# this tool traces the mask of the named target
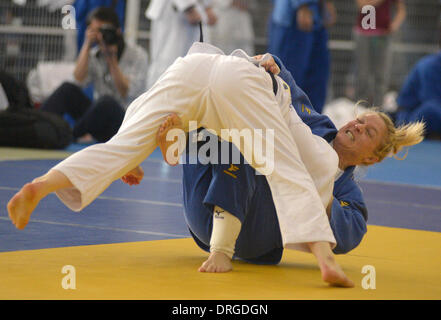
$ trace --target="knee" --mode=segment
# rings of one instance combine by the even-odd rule
[[[104,108],[107,107],[112,107],[116,105],[119,106],[119,104],[116,100],[116,99],[109,95],[105,95],[100,97],[95,101],[95,106]]]
[[[99,98],[95,101],[94,106],[95,111],[100,112],[105,112],[105,114],[119,114],[123,115],[124,111],[122,107],[116,99],[110,96],[106,95]]]
[[[69,82],[64,82],[58,87],[57,91],[64,92],[80,92],[81,90],[81,88],[77,85],[73,83]]]

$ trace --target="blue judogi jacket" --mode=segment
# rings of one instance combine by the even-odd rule
[[[367,230],[366,224],[368,216],[367,209],[363,199],[362,193],[360,188],[354,180],[354,166],[347,168],[338,180],[334,183],[332,211],[330,224],[337,242],[337,246],[332,250],[337,254],[346,253],[358,246]],[[320,136],[329,142],[333,141],[337,133],[337,129],[330,119],[325,115],[317,113],[312,106],[306,94],[296,85],[295,81],[290,73],[284,66],[281,60],[277,57],[273,56],[281,71],[279,75],[290,87],[292,99],[292,105],[303,122],[309,126],[313,134]]]

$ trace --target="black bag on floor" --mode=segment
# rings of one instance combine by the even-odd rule
[[[64,119],[57,115],[36,109],[23,109],[15,111],[0,111],[0,146],[31,148],[54,149],[62,149],[68,146],[73,141],[71,127]]]

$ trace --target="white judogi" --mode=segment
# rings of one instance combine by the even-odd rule
[[[338,171],[338,156],[334,149],[326,140],[319,136],[313,134],[311,130],[301,119],[291,104],[291,97],[288,85],[284,86],[280,77],[275,77],[279,83],[279,91],[276,98],[280,101],[279,106],[281,106],[283,116],[286,121],[297,146],[303,163],[308,171],[316,187],[317,191],[321,198],[324,207],[326,208],[332,199],[333,189]],[[285,86],[287,88],[282,91]]]
[[[307,242],[328,241],[334,247],[336,242],[325,211],[324,203],[311,176],[308,171],[300,154],[300,150],[294,138],[292,134],[305,130],[296,117],[290,115],[288,97],[281,91],[276,97],[273,92],[271,78],[265,70],[250,63],[244,59],[244,53],[238,52],[242,57],[217,54],[197,53],[202,51],[206,52],[219,53],[215,47],[202,44],[196,44],[186,57],[177,59],[148,92],[144,93],[130,105],[118,133],[106,143],[93,145],[69,157],[53,168],[66,175],[75,187],[57,191],[58,197],[72,210],[79,211],[89,204],[113,182],[138,165],[157,148],[156,135],[159,127],[167,115],[174,112],[182,119],[184,130],[188,130],[189,121],[197,121],[199,126],[219,132],[224,128],[251,129],[274,129],[274,156],[273,171],[266,175],[277,211],[284,247],[309,252]],[[247,158],[247,151],[254,149],[245,139],[244,145],[236,145],[249,163],[258,170],[252,156]],[[319,150],[320,143],[305,134],[300,137],[302,142],[316,142],[310,146]],[[264,156],[269,161],[270,155],[265,154],[266,144],[270,142],[263,135],[263,146]],[[313,159],[311,155],[304,153],[305,159]],[[332,169],[335,163],[331,160],[328,165]],[[334,177],[336,171],[327,174]]]
[[[151,63],[148,71],[147,88],[150,88],[154,83],[175,60],[176,58],[185,56],[192,44],[200,39],[200,32],[199,25],[193,25],[188,22],[183,11],[194,5],[199,12],[204,20],[205,18],[205,12],[204,8],[208,6],[211,0],[151,0],[146,12],[146,17],[151,21],[150,36],[150,59]]]
[[[239,48],[243,50],[250,56],[254,55],[254,39],[255,37],[252,18],[250,9],[258,4],[256,0],[241,0],[244,5],[248,6],[248,10],[241,10],[233,5],[233,0],[213,0],[212,3],[214,12],[217,14],[218,19],[216,24],[205,29],[210,43],[221,49],[226,53],[230,53]]]

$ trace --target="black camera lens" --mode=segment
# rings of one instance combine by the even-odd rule
[[[118,38],[117,29],[114,27],[110,25],[104,25],[99,29],[102,35],[103,41],[106,45],[113,45],[117,44],[118,40]]]

